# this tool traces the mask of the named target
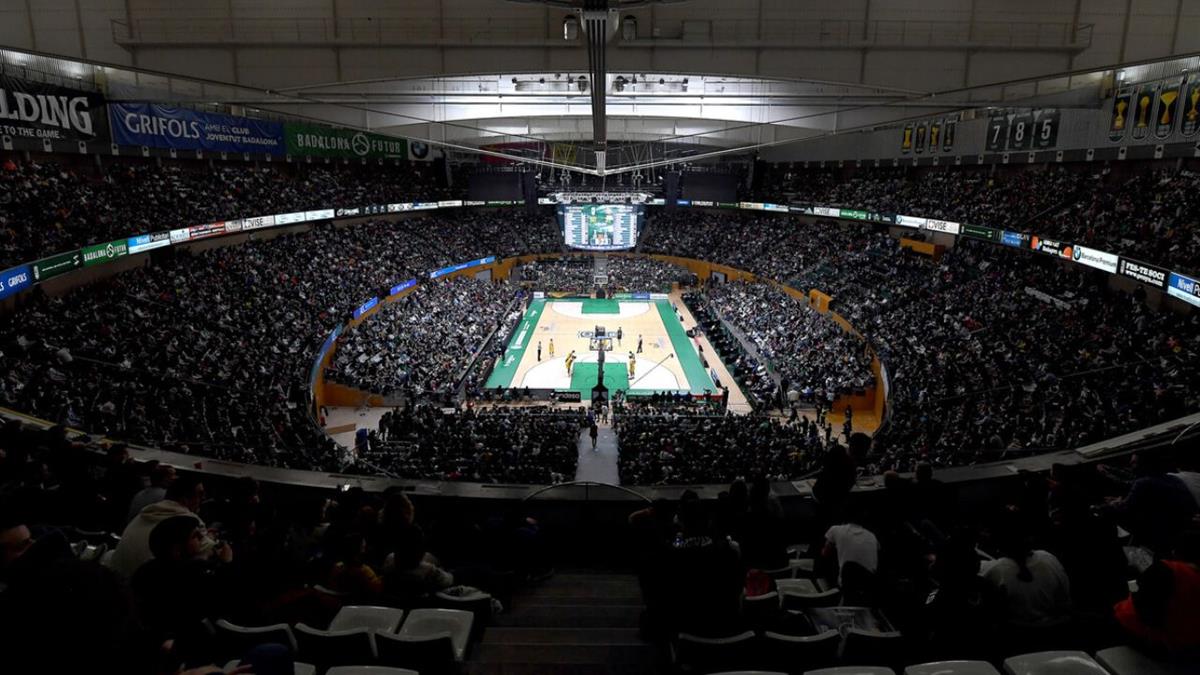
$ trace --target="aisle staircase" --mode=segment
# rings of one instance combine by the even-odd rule
[[[607,254],[598,254],[593,257],[594,265],[593,269],[594,287],[599,288],[607,287],[608,282],[607,268],[609,260]]]
[[[632,574],[575,571],[563,572],[513,595],[512,609],[494,617],[468,659],[465,671],[468,675],[529,675],[550,673],[638,675],[656,672],[662,666],[660,649],[638,638],[638,625],[642,604],[637,578]]]

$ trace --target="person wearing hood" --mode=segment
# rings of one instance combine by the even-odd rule
[[[189,476],[179,476],[166,490],[164,499],[144,507],[126,527],[109,563],[109,567],[124,579],[131,579],[141,566],[154,557],[150,547],[150,534],[158,524],[172,517],[183,516],[194,517],[201,530],[206,528],[198,514],[199,508],[204,499],[204,486],[197,478]],[[203,551],[207,556],[215,547],[216,542],[206,535],[202,544]]]

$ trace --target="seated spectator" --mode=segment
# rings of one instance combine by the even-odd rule
[[[1048,636],[1062,636],[1062,632],[1051,632],[1047,630],[1065,626],[1072,619],[1072,606],[1070,582],[1062,565],[1054,555],[1044,550],[1035,550],[1029,545],[1030,538],[1015,514],[1008,513],[1001,521],[996,531],[996,541],[999,557],[985,566],[982,576],[1003,594],[1005,601],[1005,620],[1010,631],[1013,650],[1037,636],[1043,643]]]
[[[1187,527],[1198,510],[1197,503],[1184,482],[1177,477],[1168,474],[1169,460],[1163,452],[1139,452],[1132,456],[1131,463],[1135,476],[1126,495],[1110,504],[1107,508],[1134,537],[1136,543],[1156,551],[1168,550],[1175,537]]]
[[[197,515],[205,495],[203,483],[191,476],[183,476],[176,479],[166,490],[164,499],[144,507],[122,532],[121,539],[109,563],[109,567],[124,579],[131,579],[141,566],[154,557],[150,547],[150,535],[158,524],[172,517],[185,516],[194,519],[200,529],[206,527]],[[206,536],[203,541],[203,548],[206,554],[212,554],[215,543],[212,539]]]
[[[850,500],[847,505],[844,522],[829,528],[825,534],[825,545],[822,551],[822,558],[836,562],[838,584],[843,590],[843,596],[848,593],[870,598],[874,593],[875,576],[879,570],[880,546],[875,534],[865,527],[865,512],[859,500]]]
[[[150,472],[150,485],[144,488],[132,497],[126,516],[125,525],[132,521],[146,506],[160,501],[166,498],[167,488],[176,480],[176,471],[174,467],[166,464],[158,464]]]
[[[328,581],[329,589],[355,597],[367,597],[380,594],[384,589],[384,582],[371,567],[364,562],[367,542],[361,533],[352,532],[342,536],[338,549],[336,561],[330,572]]]
[[[738,553],[728,540],[713,535],[702,505],[694,492],[688,491],[680,498],[676,530],[657,564],[656,583],[663,585],[662,606],[655,609],[671,630],[713,635],[723,633],[737,616],[744,576]]]
[[[1200,572],[1195,561],[1167,559],[1155,562],[1138,577],[1138,590],[1115,605],[1114,612],[1116,619],[1126,634],[1140,646],[1153,652],[1194,664],[1200,656]]]
[[[980,563],[973,538],[965,533],[959,533],[949,538],[938,550],[933,574],[938,586],[929,594],[919,618],[929,641],[930,659],[942,660],[990,658],[997,653],[994,637],[1004,615],[1004,597],[994,585],[979,575]]]

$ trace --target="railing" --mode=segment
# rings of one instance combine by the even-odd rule
[[[601,488],[605,490],[614,490],[628,495],[647,504],[653,503],[650,498],[635,490],[620,485],[591,481],[572,481],[553,485],[543,486],[524,496],[522,500],[526,502],[550,492],[573,488],[584,488],[584,501],[590,501],[592,488]]]
[[[483,17],[464,19],[395,18],[301,19],[249,18],[182,18],[136,19],[129,23],[119,20],[110,21],[114,43],[126,45],[149,44],[321,44],[325,43],[366,44],[434,44],[449,42],[480,45],[550,40],[545,23],[540,19],[499,19]],[[565,46],[573,45],[560,39],[556,41]]]

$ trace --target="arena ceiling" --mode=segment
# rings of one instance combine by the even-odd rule
[[[1096,107],[1113,65],[1200,49],[1200,8],[1181,2],[1078,0],[761,0],[754,2],[611,0],[427,0],[399,3],[382,0],[195,0],[185,8],[167,0],[103,0],[89,4],[33,3],[0,11],[0,43],[15,48],[7,63],[92,78],[112,96],[231,108],[242,114],[291,116],[415,138],[465,151],[482,149],[504,155],[524,144],[555,144],[602,150],[608,140],[622,145],[622,154],[607,161],[592,151],[547,163],[591,173],[631,171],[681,160],[735,153],[887,125],[944,111],[1041,104]],[[48,66],[38,55],[71,57]]]

